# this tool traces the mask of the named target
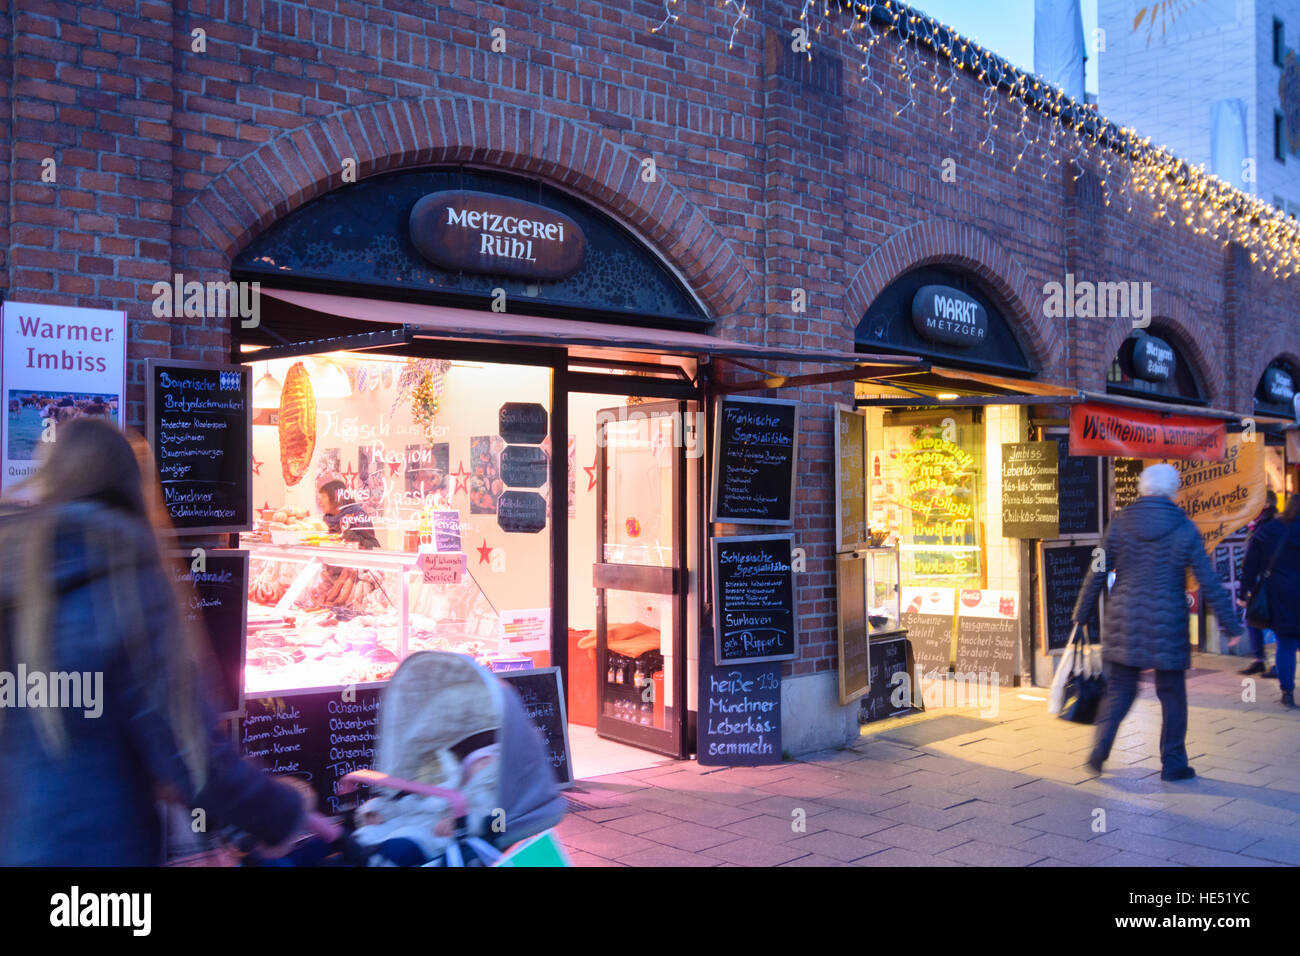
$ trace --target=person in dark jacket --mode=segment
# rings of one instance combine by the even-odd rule
[[[1189,615],[1185,594],[1186,571],[1191,568],[1221,627],[1232,636],[1242,631],[1229,594],[1211,567],[1199,529],[1173,499],[1181,482],[1177,469],[1160,463],[1144,470],[1139,480],[1140,496],[1110,522],[1104,541],[1105,571],[1089,570],[1072,615],[1076,626],[1085,621],[1111,571],[1116,575],[1106,601],[1102,652],[1108,684],[1088,765],[1098,774],[1108,757],[1120,725],[1136,697],[1140,671],[1155,669],[1156,691],[1162,707],[1161,758],[1163,780],[1181,780],[1196,776],[1186,754],[1187,707],[1185,672],[1190,665]]]
[[[1246,630],[1249,638],[1253,661],[1249,666],[1239,672],[1243,675],[1261,674],[1266,678],[1276,678],[1276,667],[1266,670],[1263,629],[1251,625],[1247,621]],[[1258,530],[1276,517],[1278,513],[1276,493],[1270,488],[1266,493],[1266,506],[1250,525],[1247,546],[1248,554],[1250,544]],[[1238,605],[1245,607],[1246,602],[1244,598],[1249,592],[1243,589],[1239,593]]]
[[[325,819],[309,812],[300,789],[276,780],[240,758],[212,715],[204,647],[180,610],[180,573],[172,573],[150,515],[157,512],[128,439],[103,418],[81,418],[63,425],[37,477],[39,504],[0,519],[0,865],[151,865],[163,862],[164,847],[156,796],[200,810],[208,832],[230,824],[280,851],[300,826],[327,830]]]
[[[1252,595],[1264,576],[1268,574],[1264,584],[1270,615],[1270,626],[1277,636],[1276,671],[1282,693],[1281,702],[1288,707],[1294,707],[1294,687],[1297,649],[1300,645],[1300,519],[1300,495],[1292,495],[1279,517],[1259,527],[1250,540],[1243,565],[1241,586],[1243,594]]]

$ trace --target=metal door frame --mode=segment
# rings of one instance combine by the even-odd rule
[[[593,565],[593,582],[597,598],[597,700],[596,731],[599,736],[682,759],[688,757],[687,722],[688,699],[687,674],[687,607],[689,575],[686,544],[687,480],[684,434],[676,434],[672,481],[675,511],[673,523],[673,568],[613,564],[599,561]],[[673,595],[674,601],[673,681],[675,706],[671,721],[665,729],[643,728],[603,714],[604,678],[608,671],[606,600],[604,591],[608,589],[621,589]],[[598,440],[597,487],[596,557],[604,558],[606,523],[608,453],[607,443]],[[679,432],[685,429],[688,399],[680,398],[630,407],[649,417],[678,414]],[[614,588],[614,578],[623,574],[632,586]],[[601,409],[598,415],[620,409]],[[599,420],[597,429],[606,427],[604,420]],[[634,388],[618,394],[636,394]],[[625,380],[621,385],[633,385]]]

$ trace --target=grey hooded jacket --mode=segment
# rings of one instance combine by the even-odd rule
[[[1124,509],[1109,523],[1104,543],[1106,573],[1091,570],[1085,579],[1073,613],[1075,623],[1087,618],[1086,609],[1093,607],[1112,570],[1117,578],[1106,599],[1103,635],[1103,659],[1138,668],[1181,670],[1190,667],[1189,614],[1185,595],[1186,571],[1191,568],[1222,629],[1232,636],[1243,632],[1230,595],[1215,574],[1204,549],[1203,539],[1195,524],[1177,504],[1165,497],[1142,496]]]

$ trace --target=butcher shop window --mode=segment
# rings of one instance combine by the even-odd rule
[[[508,657],[522,664],[549,664],[552,514],[550,409],[551,369],[541,366],[368,354],[335,353],[253,363],[253,489],[258,521],[240,543],[251,552],[246,690],[250,693],[341,685],[387,679],[407,653],[428,649],[465,652],[486,664]]]

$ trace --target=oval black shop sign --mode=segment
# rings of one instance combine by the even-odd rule
[[[970,347],[984,342],[988,334],[988,318],[984,307],[976,300],[962,291],[947,286],[927,285],[920,288],[913,298],[911,311],[913,324],[918,334],[932,341],[959,347]]]
[[[569,216],[546,207],[510,197],[476,191],[456,190],[431,193],[414,203],[409,220],[410,239],[422,256],[440,267],[451,270],[556,280],[574,273],[581,267],[587,242],[579,225]]]
[[[1173,348],[1163,340],[1151,335],[1143,335],[1134,345],[1132,362],[1133,372],[1136,377],[1153,382],[1161,382],[1169,380],[1173,374],[1176,359]]]
[[[1286,370],[1276,367],[1270,367],[1265,371],[1261,385],[1262,398],[1271,403],[1290,405],[1293,401],[1295,394],[1294,384],[1291,376]]]

